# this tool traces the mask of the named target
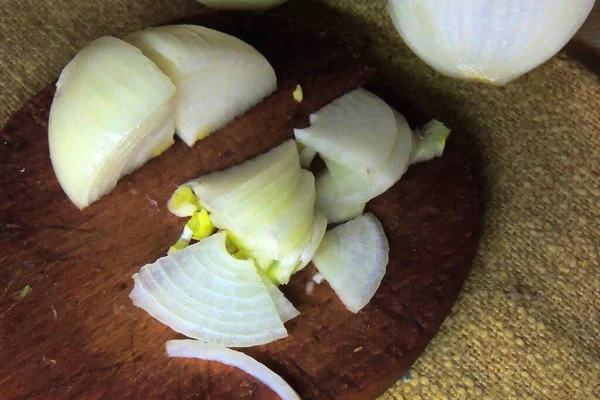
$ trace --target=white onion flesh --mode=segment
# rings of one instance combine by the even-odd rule
[[[166,342],[166,350],[169,357],[195,358],[208,361],[216,361],[240,369],[260,381],[268,387],[283,400],[300,400],[298,394],[278,375],[264,365],[252,358],[240,352],[232,350],[222,346],[191,340],[171,340]]]
[[[405,172],[409,164],[413,141],[412,132],[404,117],[399,112],[394,112],[396,123],[396,132],[395,141],[390,156],[379,170],[371,170],[366,174],[357,172],[351,166],[339,164],[333,160],[324,158],[327,165],[327,169],[316,178],[316,208],[326,216],[329,222],[344,222],[361,214],[365,203],[383,193],[395,184]]]
[[[399,33],[409,47],[424,61],[439,72],[452,77],[486,81],[498,84],[505,84],[545,62],[559,51],[574,35],[586,19],[594,4],[594,0],[481,0],[466,2],[440,2],[436,0],[388,0],[388,11]]]
[[[299,271],[305,268],[310,262],[314,257],[326,232],[327,226],[328,221],[322,213],[316,212],[313,221],[313,230],[310,241],[308,245],[304,250],[296,267],[294,273]]]
[[[175,104],[175,88],[169,79],[146,57],[136,48],[121,40],[111,37],[102,37],[92,42],[79,52],[63,70],[56,85],[56,92],[51,108],[49,120],[49,140],[50,154],[54,170],[63,190],[77,207],[84,208],[112,190],[120,178],[138,168],[173,144]]]
[[[164,73],[169,76],[177,88],[176,131],[179,137],[189,146],[227,124],[236,117],[242,114],[276,89],[277,84],[274,70],[265,58],[256,49],[235,37],[204,27],[192,25],[171,25],[146,29],[129,35],[125,40],[141,49],[145,55],[155,62]]]
[[[278,6],[290,0],[197,0],[198,2],[207,6],[215,9],[228,10],[264,10],[273,8]]]
[[[327,232],[322,241],[318,251],[313,260],[316,267],[326,280],[349,311],[356,313],[362,309],[371,299],[380,285],[389,260],[389,245],[381,224],[377,218],[370,213],[366,213]]]
[[[270,293],[258,273],[252,260],[237,260],[227,252],[225,245],[226,233],[220,232],[144,267],[133,276],[135,284],[130,296],[135,305],[143,309],[155,318],[176,331],[189,337],[226,346],[245,347],[263,344],[285,337],[287,333]]]
[[[295,129],[294,133],[297,140],[305,146],[314,149],[323,157],[354,169],[358,173],[366,174],[371,171],[380,169],[386,161],[391,153],[396,137],[397,128],[393,109],[377,96],[363,89],[357,89],[343,96],[329,104],[310,116],[310,127],[303,129]]]
[[[229,169],[201,177],[189,183],[192,187],[201,204],[211,213],[211,219],[214,225],[231,232],[237,244],[244,252],[257,261],[260,268],[269,267],[272,260],[276,265],[269,270],[269,276],[273,279],[272,268],[281,267],[277,274],[279,283],[286,283],[297,264],[302,252],[301,243],[309,244],[310,228],[314,217],[315,189],[314,176],[308,171],[301,169],[296,145],[292,139],[266,153]]]
[[[283,323],[285,323],[292,319],[296,317],[300,314],[299,312],[277,287],[271,280],[271,279],[258,269],[258,272],[276,308]]]

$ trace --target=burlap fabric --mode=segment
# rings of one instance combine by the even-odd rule
[[[369,43],[370,56],[380,66],[385,82],[414,102],[416,107],[475,137],[482,156],[480,171],[486,204],[484,230],[473,270],[451,314],[432,343],[411,370],[409,382],[400,381],[381,398],[385,399],[600,399],[600,147],[600,85],[593,61],[593,49],[577,45],[588,53],[583,57],[565,50],[542,67],[503,88],[442,78],[410,53],[395,32],[385,10],[385,0],[326,0],[329,11],[304,0],[295,0],[282,12],[305,17],[326,14],[332,27],[343,26],[349,39]],[[1,0],[0,9],[0,125],[31,96],[54,79],[77,50],[96,37],[106,34],[121,35],[133,30],[201,10],[193,1],[123,0],[86,1],[82,0]]]

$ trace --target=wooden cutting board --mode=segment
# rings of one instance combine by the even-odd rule
[[[81,212],[63,194],[52,170],[47,145],[47,119],[54,91],[52,84],[17,111],[0,133],[0,350],[0,392],[5,399],[137,398],[258,399],[277,398],[267,387],[239,371],[216,363],[166,358],[164,341],[182,337],[133,306],[128,296],[133,286],[132,274],[164,254],[177,239],[185,222],[168,213],[165,203],[178,184],[207,172],[219,170],[260,154],[292,137],[294,127],[308,126],[308,115],[344,93],[367,83],[375,72],[354,50],[330,34],[304,23],[271,14],[211,13],[184,20],[216,28],[242,38],[259,49],[276,68],[281,89],[246,114],[189,150],[180,140],[171,149],[120,182],[115,191]],[[443,158],[411,167],[399,183],[367,206],[382,222],[390,243],[390,261],[385,279],[372,301],[359,314],[348,313],[325,282],[310,295],[305,294],[305,284],[315,270],[311,267],[294,277],[284,291],[302,314],[287,324],[290,337],[270,344],[244,350],[284,377],[304,399],[371,399],[382,393],[407,370],[437,331],[453,303],[468,272],[478,241],[482,209],[472,150],[460,132],[453,132]],[[298,82],[304,87],[305,99],[301,104],[294,101],[291,93]],[[24,299],[14,295],[28,284],[33,290]]]

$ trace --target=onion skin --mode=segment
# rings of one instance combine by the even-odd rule
[[[561,50],[583,24],[594,4],[595,0],[477,0],[469,2],[441,2],[437,0],[388,0],[388,12],[400,35],[413,52],[434,69],[445,75],[456,78],[480,81],[500,85],[504,85],[545,62]]]

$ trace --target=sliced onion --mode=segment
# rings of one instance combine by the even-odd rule
[[[289,264],[290,254],[299,245],[313,220],[315,195],[314,176],[309,172],[300,168],[298,153],[294,141],[290,140],[260,156],[232,168],[202,177],[191,183],[200,202],[211,214],[211,219],[214,225],[231,233],[237,246],[260,264],[261,268],[270,265],[271,261]]]
[[[395,141],[397,129],[393,109],[377,96],[363,89],[357,89],[341,97],[310,116],[311,127],[304,129],[295,129],[294,133],[297,140],[304,145],[317,151],[321,156],[351,168],[359,173],[367,173],[371,171],[380,169],[389,157]]]
[[[352,219],[362,214],[367,203],[355,203],[347,201],[340,195],[329,170],[325,170],[316,178],[316,195],[315,208],[321,213],[326,216],[329,223],[341,223]]]
[[[397,125],[396,139],[390,156],[379,170],[372,170],[365,174],[356,172],[353,168],[340,164],[333,160],[325,158],[327,170],[320,174],[316,180],[316,208],[325,215],[330,222],[343,222],[361,214],[365,203],[386,191],[398,181],[406,170],[409,164],[413,138],[409,125],[401,114],[394,112]]]
[[[377,218],[369,212],[327,232],[313,261],[317,269],[324,277],[349,311],[356,313],[361,310],[371,299],[379,287],[386,270],[389,259],[389,245],[381,224]]]
[[[225,244],[226,232],[220,232],[144,267],[133,276],[135,286],[130,295],[135,305],[146,310],[149,314],[174,330],[192,338],[234,347],[244,347],[264,344],[288,335],[271,297],[252,261],[235,259],[227,251]]]
[[[154,64],[137,49],[124,41],[111,37],[102,37],[92,42],[79,52],[62,72],[56,86],[56,91],[49,116],[49,147],[53,167],[62,188],[77,207],[84,208],[112,190],[120,178],[136,169],[150,159],[156,156],[173,144],[175,103],[175,88],[169,79]]]
[[[277,86],[275,72],[266,59],[255,49],[246,43],[232,36],[210,29],[193,25],[173,25],[151,28],[133,33],[124,39],[144,51],[145,55],[154,61],[162,71],[170,77],[177,87],[176,129],[177,133],[185,143],[191,146],[199,139],[203,138],[222,127],[257,103],[275,90]]]
[[[305,268],[310,262],[314,257],[325,234],[327,226],[327,220],[323,214],[316,212],[314,217],[313,224],[313,230],[312,234],[311,239],[308,245],[304,250],[300,258],[299,264],[295,267],[294,273],[299,271]]]
[[[389,0],[388,9],[396,28],[406,43],[416,54],[433,68],[442,73],[454,77],[481,80],[499,84],[505,84],[543,63],[555,54],[570,40],[586,19],[594,4],[594,0],[485,0],[466,2],[441,2],[434,0]]]
[[[259,270],[259,274],[276,308],[283,323],[285,323],[290,320],[296,317],[300,314],[299,312],[277,287],[271,280],[268,276]]]
[[[166,350],[169,357],[197,358],[202,360],[211,361],[216,361],[242,370],[260,381],[268,387],[283,400],[300,400],[298,394],[278,375],[259,362],[243,353],[226,348],[222,346],[191,340],[171,340],[166,342]]]

